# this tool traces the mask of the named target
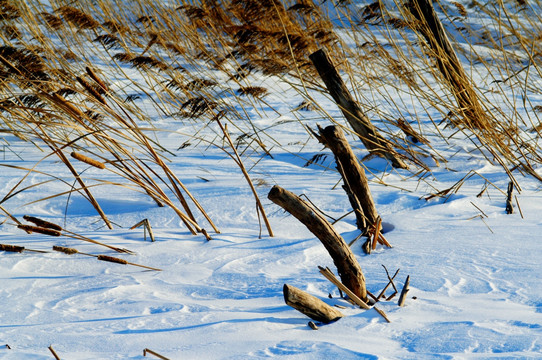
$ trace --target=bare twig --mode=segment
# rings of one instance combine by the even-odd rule
[[[170,359],[153,351],[147,348],[146,347],[143,351],[143,356],[147,357],[147,354],[150,354],[155,356],[160,359],[164,360],[168,360]]]

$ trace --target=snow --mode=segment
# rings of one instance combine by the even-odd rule
[[[381,158],[364,160],[377,208],[385,224],[386,237],[394,248],[379,248],[369,256],[363,253],[360,240],[351,246],[366,276],[368,289],[377,295],[388,282],[384,266],[392,273],[400,269],[395,282],[400,291],[408,274],[411,287],[404,307],[397,306],[397,298],[379,303],[392,322],[387,324],[374,310],[360,310],[339,297],[339,291],[318,272],[318,266],[335,266],[322,245],[303,225],[265,198],[275,183],[307,198],[328,215],[337,219],[351,210],[348,200],[340,185],[332,154],[307,133],[305,127],[328,126],[330,121],[316,111],[292,112],[303,99],[298,93],[275,79],[260,79],[262,85],[275,90],[264,99],[275,109],[254,107],[251,114],[273,157],[244,146],[245,160],[276,237],[267,236],[264,226],[260,229],[254,198],[238,166],[217,144],[199,143],[190,134],[212,141],[220,131],[211,124],[203,128],[161,113],[145,95],[133,103],[151,118],[153,127],[162,131],[150,132],[168,151],[169,166],[202,205],[221,232],[212,234],[201,215],[195,217],[209,232],[213,240],[191,235],[171,209],[159,207],[144,194],[122,187],[101,184],[92,190],[115,229],[107,230],[92,206],[80,195],[73,194],[35,201],[67,190],[75,179],[57,159],[8,134],[2,136],[9,144],[1,159],[0,193],[3,198],[28,172],[14,167],[30,168],[44,157],[38,168],[42,173],[31,173],[18,188],[29,188],[0,204],[18,219],[30,214],[61,225],[67,230],[99,242],[133,251],[135,255],[119,254],[98,245],[65,236],[57,238],[21,231],[7,217],[0,228],[0,242],[48,252],[0,253],[0,359],[51,359],[50,345],[62,359],[142,359],[145,347],[172,359],[529,359],[542,358],[542,287],[540,280],[542,197],[537,179],[514,172],[522,191],[515,194],[522,210],[509,215],[504,212],[508,177],[501,167],[493,165],[460,133],[445,141],[438,136],[430,119],[423,119],[424,134],[447,163],[430,162],[431,170],[423,179],[406,170],[393,170]],[[314,332],[307,324],[310,319],[285,304],[281,288],[287,282],[333,305],[342,305],[345,317]],[[120,257],[133,263],[159,268],[161,272],[106,262],[81,254],[68,255],[50,250],[53,245],[73,247],[82,253]],[[74,163],[89,184],[95,179],[121,181],[114,174]],[[348,243],[359,235],[352,214],[334,224]],[[149,219],[156,241],[144,237],[143,228],[128,229],[143,219]],[[319,94],[318,100],[333,116],[340,117],[331,100]],[[359,140],[348,136],[360,159],[368,154]],[[461,179],[466,179],[445,197],[425,199],[431,194],[456,186]],[[316,154],[328,155],[320,163],[304,166]],[[52,178],[47,173],[67,180],[67,184],[57,181],[29,187]],[[113,85],[125,90],[128,82],[120,76]],[[241,130],[230,128],[234,140],[249,125],[241,124]],[[144,78],[135,70],[127,68],[130,78]],[[450,135],[455,130],[438,128]],[[95,64],[107,71],[105,62]],[[187,140],[194,144],[179,148]]]

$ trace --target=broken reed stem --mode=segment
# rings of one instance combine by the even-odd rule
[[[312,295],[309,294],[293,286],[284,283],[283,292],[285,303],[312,319],[326,324],[337,321],[344,316],[340,311]]]
[[[136,254],[135,253],[127,249],[119,248],[88,238],[70,231],[64,230],[63,234],[64,236],[83,241],[106,247],[120,253]]]
[[[250,187],[253,194],[255,198],[257,206],[259,211],[262,216],[270,237],[274,237],[274,235],[262,204],[250,177],[240,157],[230,136],[227,130],[223,126],[217,117],[216,121],[221,129],[229,144],[232,150],[235,155],[235,158],[232,157],[241,170]]]
[[[379,236],[382,228],[381,225],[382,220],[380,219],[382,218],[378,217],[376,222],[375,227],[374,237],[372,243],[372,250],[375,250],[376,248],[377,243],[380,242]]]
[[[53,356],[54,356],[56,360],[60,360],[60,357],[58,356],[53,348],[53,345],[51,345],[50,347],[49,345],[49,350]]]
[[[52,346],[52,345],[48,347],[48,348],[52,354],[55,358],[57,360],[61,360],[59,356],[56,353]]]
[[[155,240],[151,225],[148,219],[143,219],[143,220],[139,222],[130,228],[130,230],[132,230],[141,226],[145,227],[144,228],[144,239],[146,240],[146,234],[145,230],[149,232],[149,237],[151,238],[151,242],[154,242]],[[206,230],[201,229],[204,231]]]
[[[393,281],[398,274],[400,269],[397,270],[393,276],[391,278],[386,267],[383,265],[387,275],[389,281],[388,283],[376,298],[378,302],[379,301],[381,297],[382,298],[389,287],[391,285],[392,285],[395,291],[394,296],[398,291]]]
[[[339,281],[329,268],[325,268],[318,266],[320,273],[341,290],[345,292],[351,300],[362,308],[368,310],[372,308],[362,300],[355,294],[343,284]],[[391,322],[387,316],[383,311],[379,309],[375,306],[373,306],[373,309],[380,315],[389,323]]]
[[[74,152],[71,153],[71,157],[72,157],[82,162],[100,169],[104,169],[106,168],[105,164],[101,162],[91,158],[85,155],[78,153],[74,151]]]
[[[22,223],[16,218],[12,215],[1,205],[0,206],[0,210],[2,211],[12,220],[18,225],[22,225]],[[29,231],[25,230],[27,233],[31,233]]]
[[[41,136],[42,139],[61,160],[68,168],[87,196],[89,200],[109,229],[113,229],[113,226],[101,208],[99,204],[81,178],[69,160],[60,148],[58,148],[53,140],[49,136],[42,126],[38,124],[38,129],[42,132],[43,136]],[[50,99],[64,109],[76,109],[68,113],[72,113],[74,111],[81,114],[82,118],[85,116],[76,108],[65,99],[59,95],[55,93]]]
[[[146,347],[143,351],[143,356],[146,357],[148,353],[153,355],[160,359],[165,360],[170,360],[170,359],[155,352],[147,348]]]
[[[85,253],[79,252],[77,249],[73,248],[58,246],[53,246],[53,250],[69,255],[78,254],[89,256],[97,258],[97,260],[109,262],[116,263],[124,265],[129,265],[136,266],[148,269],[157,271],[161,271],[161,269],[151,267],[143,265],[130,262],[124,259],[109,256],[105,255],[96,255]]]
[[[517,206],[521,217],[523,220],[524,218],[519,202],[517,196],[514,195],[514,196],[516,203]]]
[[[56,224],[43,220],[42,219],[27,215],[24,215],[23,218],[27,221],[34,223],[37,226],[43,228],[47,228],[52,229],[58,231],[62,231],[62,227]]]
[[[145,268],[150,270],[159,271],[163,271],[160,269],[156,268],[147,266],[126,261],[126,260],[114,257],[103,255],[99,255],[97,258],[98,260],[103,261],[111,262],[126,265],[130,265]]]

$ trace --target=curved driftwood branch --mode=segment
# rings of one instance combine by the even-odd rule
[[[318,211],[291,192],[284,189],[278,186],[274,186],[268,194],[268,198],[276,204],[280,206],[291,214],[304,224],[322,243],[332,258],[340,276],[342,283],[363,300],[367,302],[367,294],[364,275],[358,262],[351,250],[342,237],[338,234],[330,223],[318,213]]]

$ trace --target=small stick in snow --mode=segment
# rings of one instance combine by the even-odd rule
[[[372,309],[368,305],[349,289],[336,278],[329,268],[324,268],[319,266],[319,271],[331,282],[341,290],[345,292],[349,297],[352,301],[362,308],[367,310]],[[389,323],[391,322],[387,316],[383,311],[379,309],[375,306],[372,308],[385,319]]]
[[[11,347],[7,344],[4,346],[8,349],[11,349]]]
[[[390,277],[389,273],[387,269],[384,265],[382,265],[384,268],[386,272],[387,276],[389,280],[388,284],[387,284],[377,297],[377,301],[384,296],[385,292],[389,287],[391,284],[396,292],[391,296],[394,296],[398,291],[393,281],[397,275],[400,269],[397,270],[393,276],[394,277]]]
[[[144,228],[144,238],[146,241],[146,232],[148,231],[150,237],[152,242],[156,241],[155,240],[150,223],[148,219],[144,219],[139,222],[131,227],[130,230],[132,230],[141,226],[145,227]],[[203,234],[207,237],[209,235],[205,234]],[[203,228],[202,231],[204,231]]]
[[[406,295],[409,290],[409,288],[410,276],[408,275],[407,277],[404,285],[399,298],[398,304],[401,308],[404,304],[406,299]]]
[[[519,202],[517,196],[514,195],[514,196],[516,203],[517,206],[520,213],[521,218],[524,219],[524,218]]]
[[[143,356],[147,357],[147,353],[151,354],[159,358],[159,359],[166,360],[170,360],[170,359],[155,352],[147,348],[146,347],[143,351]]]
[[[512,181],[510,181],[508,185],[507,193],[506,206],[506,213],[509,214],[513,214],[514,208],[513,210],[512,195],[514,186]]]
[[[380,217],[378,217],[376,222],[375,227],[374,236],[372,242],[372,250],[376,250],[376,246],[379,241],[379,236],[381,229],[381,221],[382,221]]]
[[[61,360],[59,356],[56,353],[52,346],[52,345],[48,347],[48,348],[55,358],[57,360]]]
[[[121,248],[116,247],[109,245],[103,243],[83,236],[72,232],[70,231],[64,230],[63,236],[64,234],[64,236],[80,240],[102,246],[106,247],[120,253],[127,253],[132,255],[136,254],[132,251],[127,249]]]
[[[319,329],[317,325],[312,321],[309,321],[308,324],[309,327],[314,330],[318,330]]]

